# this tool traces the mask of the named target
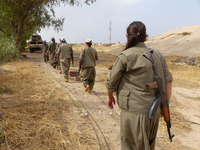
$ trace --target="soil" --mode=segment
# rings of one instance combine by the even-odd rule
[[[107,130],[103,130],[103,132],[108,141],[111,150],[120,150],[120,118],[118,115],[120,114],[120,110],[116,104],[114,108],[115,113],[105,105],[108,99],[107,95],[107,91],[104,82],[102,82],[102,77],[105,77],[109,73],[108,66],[113,64],[114,59],[112,59],[106,64],[104,58],[100,58],[97,63],[96,72],[97,73],[95,85],[93,91],[90,93],[85,92],[81,81],[76,81],[76,77],[70,77],[69,82],[64,82],[63,75],[59,73],[59,70],[55,70],[50,64],[44,63],[42,58],[42,54],[38,51],[39,52],[30,53],[26,52],[24,53],[27,57],[28,60],[33,61],[37,67],[61,82],[81,100],[84,105],[98,122],[99,127]],[[156,150],[174,150],[179,149],[183,150],[188,149],[192,149],[198,150],[200,146],[200,124],[194,124],[196,123],[200,123],[200,95],[199,93],[200,89],[188,89],[180,87],[173,85],[173,92],[170,105],[171,109],[171,122],[172,124],[171,133],[176,135],[175,136],[172,143],[169,141],[165,123],[161,117],[160,122],[159,128],[157,136]],[[74,57],[75,67],[71,67],[70,69],[78,69],[78,57],[81,51],[77,50],[74,50]],[[78,112],[73,112],[77,115],[82,115]],[[100,65],[104,63],[105,65]]]

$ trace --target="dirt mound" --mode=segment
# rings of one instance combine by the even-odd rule
[[[200,25],[196,25],[194,26],[188,26],[175,29],[149,38],[148,39],[145,43],[147,46],[147,47],[158,50],[164,55],[166,56],[169,55],[188,56],[194,56],[192,57],[200,56]],[[117,55],[124,49],[124,45],[123,47],[117,48],[113,50],[109,51],[106,52],[113,55]]]
[[[116,55],[116,56],[122,52],[124,48],[124,46],[122,47],[120,47],[113,50],[107,51],[105,52],[111,54],[112,55]]]
[[[145,42],[147,46],[153,49],[156,49],[163,53],[165,55],[170,55],[189,56],[199,56],[200,54],[200,25],[191,26],[193,25],[190,26],[182,27],[169,31],[153,37],[149,38],[148,41]]]

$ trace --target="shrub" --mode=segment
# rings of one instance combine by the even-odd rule
[[[182,35],[190,35],[192,33],[190,32],[183,32]]]
[[[5,139],[5,135],[4,135],[2,127],[0,125],[0,143],[4,141]]]
[[[0,87],[0,94],[5,93],[13,93],[12,88],[9,86],[4,85],[4,88]]]
[[[15,58],[18,54],[18,51],[14,40],[5,36],[4,35],[1,31],[0,33],[0,64],[1,62],[10,61],[14,56]]]

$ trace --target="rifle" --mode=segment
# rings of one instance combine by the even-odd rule
[[[150,50],[144,53],[143,52],[143,56],[149,60],[152,64],[152,68],[154,73],[154,82],[152,83],[146,83],[146,88],[149,89],[155,89],[156,97],[156,98],[151,106],[150,110],[149,111],[148,116],[150,119],[154,119],[155,115],[156,112],[158,107],[160,106],[163,114],[164,115],[164,119],[167,125],[168,134],[169,136],[170,142],[172,142],[172,137],[173,139],[174,135],[171,135],[170,128],[171,128],[171,124],[169,110],[169,105],[168,101],[166,97],[166,93],[164,89],[164,85],[162,79],[157,73],[155,67],[156,69],[156,66],[154,62],[153,55],[154,50]],[[150,53],[150,56],[148,57],[145,55],[148,53]]]
[[[51,65],[52,65],[55,70],[57,65],[58,67],[59,65],[58,61],[57,63],[57,58],[58,57],[54,56],[53,61]]]

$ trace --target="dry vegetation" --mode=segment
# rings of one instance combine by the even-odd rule
[[[48,76],[43,72],[42,72],[34,65],[30,62],[23,63],[19,61],[6,64],[4,67],[12,70],[8,71],[0,71],[0,84],[3,90],[0,94],[0,116],[1,122],[0,126],[2,127],[1,131],[0,140],[1,140],[0,147],[1,150],[16,149],[14,150],[31,149],[35,149],[39,150],[50,149],[88,149],[91,147],[98,150],[99,146],[96,137],[92,129],[92,127],[85,123],[86,119],[79,115],[75,115],[73,111],[78,111],[60,86],[52,81],[52,78]],[[5,90],[4,86],[9,87],[9,90]]]
[[[103,51],[111,50],[121,47],[119,46],[114,46],[116,45],[112,46],[105,46],[93,45],[92,47],[96,49],[97,51],[100,50],[105,50]],[[87,46],[75,46],[74,44],[73,49],[76,50],[80,50],[86,47]]]
[[[178,86],[183,87],[192,88],[196,88],[200,87],[200,67],[199,67],[195,65],[194,66],[184,63],[185,59],[185,57],[175,56],[167,56],[166,59],[170,72],[172,72],[174,80],[173,83]],[[194,60],[196,58],[190,58],[189,62],[190,61]],[[200,57],[198,57],[198,61],[200,58]]]
[[[176,108],[179,104],[174,96],[173,98],[172,96],[170,105],[171,117],[171,125],[172,123],[171,134],[176,136],[172,140],[174,141],[171,143],[169,143],[169,140],[162,137],[168,137],[168,134],[166,124],[163,118],[160,119],[158,132],[157,134],[157,138],[159,145],[161,145],[167,149],[168,150],[195,150],[192,148],[188,148],[190,147],[184,146],[182,145],[180,140],[178,139],[176,135],[182,135],[186,137],[187,137],[187,135],[191,130],[191,124],[183,119],[181,119],[185,117],[177,111]]]
[[[173,84],[177,86],[188,88],[196,88],[200,87],[200,67],[199,67],[196,65],[192,66],[185,63],[184,64],[185,58],[186,57],[176,56],[166,56],[166,61],[168,65],[168,67],[170,71],[173,75],[173,80],[174,78]],[[116,56],[104,53],[105,52],[99,52],[98,54],[100,59],[97,66],[100,67],[104,67],[109,68],[112,64],[113,66]],[[105,82],[105,81],[107,77],[108,71],[100,73],[102,74],[100,78],[98,78],[99,82]],[[188,60],[191,61],[196,60],[194,59],[196,58],[192,57]],[[198,57],[198,60],[200,60],[200,57]]]
[[[100,149],[95,135],[90,125],[86,123],[86,119],[77,114],[78,110],[70,100],[61,86],[56,83],[52,78],[28,61],[18,61],[9,63],[3,64],[7,69],[12,69],[9,71],[0,71],[0,126],[2,127],[0,133],[0,150],[6,150],[13,149],[17,150],[28,149],[35,149],[39,150],[48,149],[53,149],[57,150],[62,149],[79,149],[83,150],[90,149]],[[200,68],[195,66],[181,65],[174,63],[178,56],[171,56],[166,58],[169,68],[173,75],[174,79],[174,85],[184,87],[200,87]],[[173,128],[171,132],[176,135],[182,133],[187,134],[191,129],[190,124],[181,119],[181,114],[176,111],[176,107],[177,103],[176,99],[172,96],[173,102],[170,104],[173,116],[172,121]],[[101,51],[99,54],[98,69],[102,69],[101,75],[97,78],[99,82],[104,84],[107,77],[108,67],[113,64],[116,56],[109,55]],[[180,141],[177,140],[169,145],[169,143],[165,138],[161,138],[161,136],[168,137],[165,122],[161,118],[158,134],[158,145],[162,145],[166,148],[171,150],[178,149],[193,149],[180,145]]]
[[[172,72],[174,80],[173,83],[174,86],[178,86],[188,88],[196,88],[200,87],[200,68],[196,66],[193,66],[185,64],[184,61],[185,57],[175,56],[167,56],[166,59],[170,72]],[[186,138],[187,134],[191,131],[191,124],[183,119],[181,119],[185,117],[183,115],[179,113],[176,109],[177,105],[180,105],[178,101],[173,96],[170,105],[171,115],[173,116],[171,120],[172,125],[171,132],[172,134],[177,135],[183,134]],[[192,148],[190,148],[186,146],[183,146],[179,140],[177,138],[173,139],[173,142],[169,144],[169,140],[162,137],[168,137],[167,128],[166,129],[166,124],[163,119],[164,118],[161,118],[158,133],[157,140],[158,140],[157,144],[160,145],[165,148],[171,150],[179,149],[190,150],[195,150]],[[101,71],[101,75],[102,76],[98,77],[98,82],[105,83],[108,73],[108,71]],[[111,63],[109,63],[106,67],[115,62],[112,60],[116,58],[111,55],[110,59]],[[105,53],[101,53],[102,57],[105,58],[109,56]],[[190,61],[194,59],[195,58],[191,58]],[[179,63],[175,63],[177,62],[177,59]]]

